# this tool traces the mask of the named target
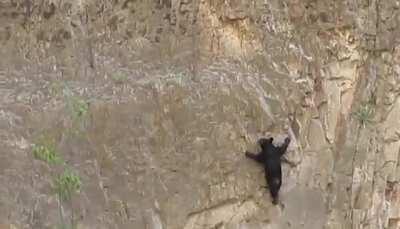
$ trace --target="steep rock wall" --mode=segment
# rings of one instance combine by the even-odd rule
[[[138,0],[114,1],[9,1],[1,0],[0,5],[0,102],[0,158],[0,219],[5,228],[53,228],[60,223],[58,202],[52,188],[54,175],[61,172],[60,166],[51,166],[34,158],[31,148],[43,139],[54,143],[56,150],[82,178],[82,189],[63,210],[64,218],[73,218],[78,228],[392,228],[399,228],[399,121],[400,103],[398,99],[399,85],[398,1],[316,1],[308,0],[202,1],[198,0],[142,1]],[[260,136],[274,135],[279,143],[287,133],[293,138],[287,155],[295,164],[294,168],[284,165],[284,179],[281,191],[282,208],[271,205],[261,169],[242,155],[245,150],[257,150],[255,143]],[[81,100],[89,106],[79,106]]]

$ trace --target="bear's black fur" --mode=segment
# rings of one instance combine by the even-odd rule
[[[265,172],[265,176],[272,199],[272,204],[278,204],[278,193],[281,186],[282,180],[282,172],[281,167],[282,157],[284,153],[285,153],[290,142],[290,138],[288,136],[285,140],[282,146],[276,147],[273,144],[273,137],[267,139],[262,137],[258,142],[260,145],[262,150],[258,154],[254,154],[246,151],[246,157],[250,158],[264,165]]]

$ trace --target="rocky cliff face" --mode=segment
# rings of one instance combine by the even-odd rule
[[[160,229],[241,228],[245,229],[272,228],[346,229],[351,228],[400,228],[399,161],[400,135],[400,90],[399,1],[360,0],[330,1],[296,0],[160,0],[156,1],[128,0],[122,1],[0,0],[0,185],[0,228],[54,228],[73,225],[77,228],[149,228]],[[277,145],[289,134],[292,139],[287,155],[295,165],[291,167],[285,164],[280,206],[272,205],[265,183],[263,169],[244,157],[244,150],[257,151],[256,141],[260,136],[275,136]],[[76,175],[62,181],[65,171]]]

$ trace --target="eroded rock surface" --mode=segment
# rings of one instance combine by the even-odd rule
[[[394,0],[380,1],[232,0],[88,1],[43,0],[0,0],[0,228],[56,228],[71,221],[78,229],[95,228],[211,229],[312,228],[399,228],[400,214],[399,180],[400,116],[400,50],[398,42],[399,2]],[[288,134],[292,139],[287,155],[295,166],[283,165],[282,206],[273,206],[266,191],[263,169],[244,157],[244,150],[257,151],[256,140],[263,136],[274,136],[278,145]],[[61,205],[54,191],[54,178],[67,167],[79,174],[82,184],[80,192]],[[37,159],[32,152],[36,144],[44,141],[52,146],[66,163],[53,165]]]

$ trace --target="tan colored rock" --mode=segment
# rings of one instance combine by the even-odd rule
[[[0,174],[0,223],[12,222],[20,228],[52,228],[60,223],[56,197],[53,191],[53,177],[67,167],[81,175],[82,189],[73,202],[62,205],[66,219],[73,214],[79,228],[133,228],[178,229],[182,228],[269,229],[296,228],[365,229],[399,228],[400,130],[400,54],[397,40],[399,7],[397,1],[309,1],[301,0],[279,1],[216,0],[110,1],[54,1],[2,0],[0,4]],[[278,143],[287,135],[293,139],[286,155],[294,164],[283,166],[283,181],[280,193],[282,206],[272,206],[266,186],[263,167],[245,158],[244,151],[259,151],[256,141],[261,137],[273,136]],[[51,138],[67,164],[50,165],[36,161],[32,155],[31,145],[44,136]],[[366,101],[375,111],[366,124],[355,114]],[[78,106],[71,113],[71,94],[90,103],[89,108]],[[89,114],[85,117],[70,116],[73,112]],[[14,224],[3,224],[3,228],[15,228]]]
[[[15,225],[11,224],[0,224],[0,229],[17,229],[17,227]]]
[[[325,135],[324,132],[324,130],[321,122],[317,119],[312,119],[310,122],[309,126],[308,135],[308,139],[307,139],[310,146],[310,150],[316,152],[318,152],[328,145],[324,137],[320,137]]]
[[[209,228],[216,227],[229,223],[236,225],[241,222],[252,216],[258,209],[257,205],[251,200],[240,203],[235,201],[231,201],[223,204],[212,207],[209,209],[196,213],[191,214],[188,219],[185,225],[185,229]]]

